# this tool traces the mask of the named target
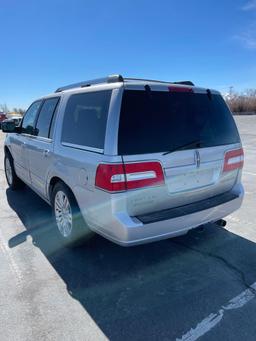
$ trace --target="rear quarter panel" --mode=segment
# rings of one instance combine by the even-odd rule
[[[99,163],[109,163],[122,162],[121,156],[114,155],[116,148],[115,141],[117,137],[117,130],[115,127],[118,123],[116,120],[116,113],[119,113],[119,109],[121,98],[122,89],[119,85],[118,88],[113,90],[109,108],[104,149],[106,153],[102,153],[66,146],[61,142],[62,124],[66,105],[69,98],[73,93],[64,94],[58,116],[56,119],[56,127],[54,134],[54,161],[47,177],[47,187],[48,197],[50,196],[49,189],[50,180],[54,177],[59,177],[72,191],[84,216],[85,220],[95,220],[102,224],[107,218],[107,214],[111,214],[112,210],[112,195],[107,192],[95,188],[95,178],[97,167]],[[105,219],[103,212],[106,212]]]

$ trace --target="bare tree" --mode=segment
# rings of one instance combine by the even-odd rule
[[[7,113],[9,112],[9,110],[6,104],[4,103],[2,104],[0,104],[0,111]]]
[[[248,89],[242,93],[238,93],[234,92],[233,91],[232,96],[228,96],[227,95],[226,100],[232,112],[238,112],[236,113],[245,112],[255,112],[256,114],[256,89]]]
[[[12,111],[14,114],[23,116],[25,112],[25,110],[21,108],[13,108],[13,111]]]

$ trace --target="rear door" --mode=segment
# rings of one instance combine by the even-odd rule
[[[223,99],[219,94],[204,90],[197,90],[187,87],[169,86],[160,91],[148,90],[124,90],[119,126],[118,153],[123,156],[124,163],[136,162],[157,161],[162,165],[165,181],[164,185],[146,188],[142,191],[137,190],[129,193],[127,203],[130,214],[140,214],[183,205],[208,198],[230,190],[235,183],[238,171],[223,172],[224,155],[227,150],[240,148],[240,139],[233,118]]]
[[[31,184],[38,192],[45,196],[46,194],[46,180],[50,165],[53,161],[53,131],[55,119],[55,114],[60,98],[58,95],[58,97],[50,98],[45,100],[42,105],[37,119],[34,131],[34,135],[32,139],[27,143],[28,156],[29,160],[29,165]]]

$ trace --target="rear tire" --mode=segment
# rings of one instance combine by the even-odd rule
[[[13,159],[9,152],[8,151],[5,155],[4,160],[4,166],[6,179],[9,186],[11,190],[15,190],[24,186],[24,184],[17,176],[14,168]]]
[[[83,218],[75,198],[73,194],[69,188],[62,182],[58,182],[54,187],[52,192],[51,201],[52,201],[53,213],[57,227],[58,234],[60,238],[62,243],[66,246],[77,246],[91,238],[94,234],[87,225]]]

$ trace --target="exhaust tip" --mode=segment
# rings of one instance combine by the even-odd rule
[[[227,222],[225,220],[221,219],[217,221],[216,222],[217,225],[222,227],[226,226]]]

